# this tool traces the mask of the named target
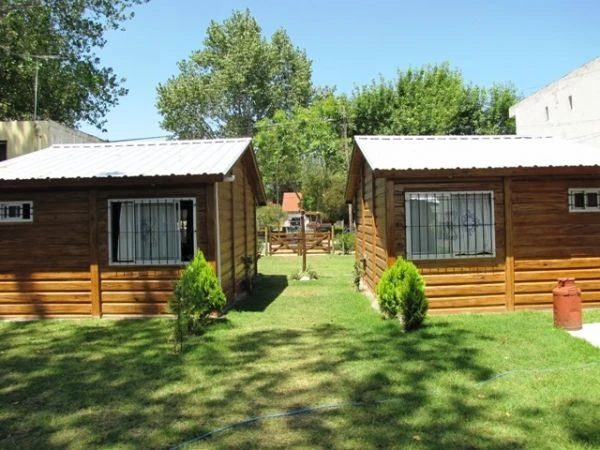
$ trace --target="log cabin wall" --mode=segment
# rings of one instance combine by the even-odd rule
[[[557,278],[566,277],[575,277],[577,285],[581,288],[583,305],[600,306],[600,212],[569,212],[568,188],[596,188],[600,191],[600,177],[560,177],[529,179],[514,179],[512,183],[512,202],[515,279],[515,309],[546,308],[552,306],[552,290],[557,284]]]
[[[0,317],[37,317],[70,315],[87,316],[91,314],[90,248],[89,243],[89,197],[87,191],[69,191],[49,192],[45,190],[33,190],[26,192],[10,193],[4,192],[0,193],[0,201],[33,201],[33,221],[18,223],[0,223],[2,242],[0,246]]]
[[[218,187],[219,197],[219,212],[221,280],[222,287],[230,302],[234,301],[236,296],[242,292],[246,273],[243,257],[247,256],[256,257],[256,236],[255,203],[247,166],[244,159],[240,159],[232,169],[233,181],[220,183]],[[255,273],[255,263],[250,268],[249,276],[254,277]]]
[[[375,291],[378,282],[387,266],[386,229],[386,180],[382,178],[376,178],[367,163],[363,163],[358,188],[356,221],[357,225],[356,236],[356,250],[357,258],[362,262],[365,272],[365,276],[363,280],[371,290]]]
[[[203,251],[209,261],[215,261],[214,244],[210,242],[211,234],[208,217],[209,195],[215,195],[211,185],[203,186],[172,188],[151,187],[120,189],[36,190],[14,193],[0,193],[0,201],[33,201],[33,221],[21,223],[0,223],[0,231],[3,237],[0,249],[0,317],[61,317],[162,314],[166,312],[166,305],[182,266],[114,265],[109,262],[108,199],[191,197],[196,198],[196,247]]]

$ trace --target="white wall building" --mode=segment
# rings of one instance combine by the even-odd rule
[[[515,117],[516,123],[517,135],[550,136],[558,137],[600,147],[600,58],[596,58],[543,88],[511,107],[509,111],[510,117]]]
[[[94,136],[66,126],[51,120],[42,120],[38,121],[12,121],[0,122],[0,161],[13,158],[48,147],[55,144],[70,144],[104,142],[103,140]]]

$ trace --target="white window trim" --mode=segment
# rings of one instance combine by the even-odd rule
[[[4,218],[0,216],[0,223],[28,223],[33,222],[33,201],[24,200],[26,201],[0,201],[0,209],[6,207],[17,206],[21,207],[25,204],[28,204],[30,208],[30,216],[27,220],[21,217],[19,218],[10,217]]]
[[[108,233],[107,237],[108,243],[108,262],[110,266],[180,266],[188,263],[188,261],[176,260],[159,261],[138,260],[131,262],[117,262],[113,261],[113,256],[111,239],[112,233],[112,219],[111,215],[112,209],[111,204],[115,202],[130,202],[143,204],[172,202],[193,201],[193,230],[197,230],[197,206],[195,197],[164,197],[158,198],[154,197],[152,198],[120,198],[108,199],[107,217],[108,229]],[[194,256],[197,251],[197,233],[193,232],[193,240]]]
[[[586,188],[568,188],[568,204],[569,212],[574,213],[596,213],[600,212],[600,187],[593,188],[590,187]],[[585,202],[585,195],[589,193],[593,193],[597,194],[598,198],[598,206],[594,207],[586,207],[578,208],[574,206],[574,202],[571,202],[572,196],[577,193],[584,193],[584,204]]]
[[[482,190],[480,191],[405,191],[405,233],[406,243],[405,250],[407,259],[416,261],[429,260],[447,260],[470,259],[488,259],[496,257],[496,247],[495,236],[496,232],[495,213],[495,206],[494,191],[488,190]],[[425,196],[432,195],[463,195],[466,194],[490,194],[493,231],[491,234],[491,242],[492,250],[491,254],[481,255],[463,255],[441,254],[424,254],[414,255],[411,253],[412,243],[412,234],[408,232],[409,229],[407,224],[411,223],[411,209],[407,204],[410,199],[410,195],[421,195]]]

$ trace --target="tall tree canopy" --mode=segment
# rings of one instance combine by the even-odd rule
[[[508,108],[519,100],[515,88],[511,85],[498,84],[489,89],[471,85],[465,83],[460,71],[451,69],[447,63],[438,65],[427,65],[420,68],[400,71],[396,80],[388,82],[383,79],[356,90],[353,96],[354,134],[422,135],[508,134],[515,132],[514,120],[508,118]]]
[[[3,0],[0,4],[0,120],[24,120],[33,118],[34,102],[34,78],[37,67],[39,81],[37,111],[38,117],[52,119],[72,126],[83,121],[101,128],[105,122],[103,118],[111,107],[117,104],[120,96],[125,95],[127,91],[111,68],[103,67],[93,50],[105,46],[104,32],[111,29],[118,29],[122,22],[133,17],[132,7],[149,0]]]
[[[287,190],[303,192],[303,208],[311,210],[320,210],[331,218],[338,219],[340,207],[343,207],[343,187],[345,183],[345,172],[348,161],[349,144],[345,134],[347,102],[345,98],[330,94],[315,100],[309,107],[296,107],[290,115],[282,111],[276,112],[272,118],[267,118],[258,122],[256,135],[254,140],[258,161],[269,198],[275,202],[281,201],[282,193]]]
[[[203,48],[193,53],[190,58],[179,63],[179,74],[158,87],[157,107],[163,118],[161,126],[181,138],[193,138],[249,136],[253,135],[256,122],[264,118],[273,117],[277,109],[289,114],[295,106],[307,106],[312,96],[311,62],[303,51],[293,46],[289,37],[284,30],[276,31],[269,42],[262,36],[260,26],[247,9],[246,11],[236,11],[222,23],[212,21],[207,30]]]

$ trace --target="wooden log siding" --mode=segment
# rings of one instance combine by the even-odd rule
[[[182,266],[116,266],[108,263],[108,199],[186,197],[194,197],[196,202],[197,247],[209,255],[208,216],[207,197],[212,190],[202,186],[191,188],[162,188],[149,186],[142,189],[114,189],[32,191],[16,194],[0,193],[0,200],[29,200],[34,202],[33,223],[0,223],[0,232],[5,236],[0,247],[0,317],[41,317],[161,314],[166,312],[166,305]]]
[[[365,162],[362,170],[358,188],[356,219],[357,224],[356,235],[356,250],[357,258],[363,261],[365,269],[365,276],[363,280],[370,289],[374,291],[380,278],[387,266],[388,252],[386,246],[386,221],[387,211],[386,192],[387,188],[385,179],[373,177],[373,173]]]
[[[600,213],[573,213],[568,211],[568,188],[600,188],[600,177],[587,174],[580,176],[527,177],[521,176],[491,177],[483,174],[455,179],[399,179],[375,177],[364,159],[356,185],[357,259],[364,258],[366,271],[364,281],[368,288],[374,291],[385,266],[391,265],[397,256],[406,257],[405,192],[494,191],[495,246],[496,254],[494,258],[475,258],[414,261],[424,277],[431,310],[442,312],[465,311],[498,311],[552,307],[552,291],[559,277],[575,277],[583,292],[583,305],[600,306]]]
[[[87,316],[91,315],[91,287],[90,274],[88,192],[64,191],[50,194],[46,191],[30,191],[26,193],[12,194],[0,193],[0,201],[27,200],[33,201],[33,223],[1,223],[2,244],[0,248],[0,316],[49,317],[66,315]]]
[[[234,300],[236,296],[242,292],[242,287],[246,274],[243,258],[245,256],[255,256],[256,238],[255,205],[247,167],[241,159],[233,168],[234,181],[219,184],[219,203],[220,207],[219,216],[221,240],[221,284],[230,302]],[[254,276],[254,271],[249,275]]]
[[[554,178],[549,179],[515,180],[512,187],[513,205],[513,233],[515,260],[515,309],[548,308],[552,303],[552,289],[557,285],[557,278],[569,276],[577,278],[577,284],[582,290],[583,305],[600,306],[600,216],[600,212],[582,213],[568,212],[568,189],[578,187],[600,187],[600,178]]]

